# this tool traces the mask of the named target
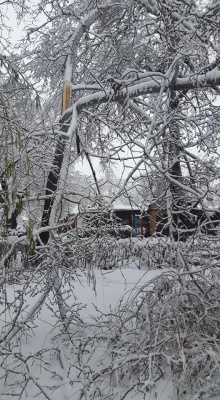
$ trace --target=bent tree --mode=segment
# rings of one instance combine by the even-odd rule
[[[142,398],[155,389],[160,378],[168,371],[174,382],[176,399],[189,391],[191,398],[209,398],[220,391],[218,379],[220,367],[219,336],[219,247],[218,238],[198,234],[195,241],[175,242],[185,234],[185,226],[179,215],[190,213],[191,204],[202,205],[208,193],[214,193],[219,177],[219,109],[218,100],[220,83],[219,38],[220,6],[218,1],[207,2],[183,0],[71,1],[43,1],[33,4],[27,38],[23,45],[21,73],[32,71],[32,79],[41,82],[50,99],[43,104],[48,111],[47,118],[33,134],[25,136],[26,150],[32,149],[29,161],[32,167],[27,179],[30,192],[23,201],[30,203],[33,197],[37,203],[42,225],[32,233],[45,253],[42,262],[30,272],[22,271],[25,282],[25,290],[35,296],[40,293],[39,299],[23,320],[23,329],[28,331],[35,315],[52,292],[49,309],[53,309],[54,299],[59,312],[54,311],[59,331],[55,338],[54,350],[61,361],[65,384],[71,393],[65,396],[71,398],[73,384],[77,385],[77,399],[109,399],[117,396],[123,399],[138,395]],[[153,186],[151,200],[166,206],[171,240],[160,241],[161,251],[160,265],[166,267],[161,276],[140,287],[127,304],[113,312],[109,321],[89,326],[94,335],[86,335],[88,326],[80,320],[78,303],[71,308],[67,300],[75,293],[72,278],[77,263],[70,257],[71,263],[67,264],[63,256],[65,252],[77,255],[78,259],[87,261],[93,252],[98,254],[105,241],[82,239],[85,250],[83,257],[77,242],[65,245],[60,238],[55,238],[53,234],[57,224],[62,199],[66,197],[66,181],[71,163],[82,156],[101,159],[102,163],[115,162],[131,167],[115,198],[124,193],[129,199],[129,189],[134,181]],[[20,326],[17,321],[25,307],[22,294],[18,294],[14,303],[6,306],[10,309],[19,301],[12,323],[7,322],[1,344],[6,345],[16,337]],[[26,371],[20,394],[30,380],[34,381],[28,362],[17,349],[4,346],[5,361],[11,357]],[[72,89],[71,102],[60,117],[60,99],[64,81]],[[45,350],[32,356],[54,377],[53,368],[45,357]],[[96,371],[91,361],[93,356],[96,362],[101,342],[105,352]],[[52,398],[43,386],[34,382],[45,398]],[[43,173],[38,167],[40,154],[42,158]],[[56,121],[52,129],[48,129],[50,119]],[[60,384],[56,383],[49,388],[55,392]],[[70,283],[70,290],[62,286],[64,281]],[[157,257],[159,246],[150,251]],[[31,289],[36,278],[40,285]],[[15,237],[13,244],[25,239]],[[72,350],[65,356],[67,346]]]
[[[133,179],[138,179],[139,171],[152,171],[158,182],[163,181],[165,187],[160,195],[155,194],[155,201],[164,204],[167,210],[170,235],[175,241],[185,235],[185,227],[179,216],[183,213],[187,216],[193,204],[202,206],[207,194],[214,191],[219,178],[219,108],[218,101],[220,80],[219,57],[219,30],[220,10],[218,1],[211,2],[167,0],[163,1],[151,0],[129,1],[123,2],[105,1],[50,4],[48,23],[41,27],[35,26],[30,35],[30,41],[39,41],[34,58],[32,53],[32,66],[36,78],[48,78],[55,96],[59,93],[63,80],[67,80],[72,89],[72,104],[61,117],[61,124],[68,123],[68,129],[63,130],[63,152],[62,161],[57,169],[51,169],[52,176],[56,175],[54,189],[54,198],[45,208],[48,214],[46,225],[53,227],[56,223],[72,153],[76,156],[76,148],[80,145],[80,154],[86,153],[103,161],[114,161],[131,167],[123,184],[116,196],[121,194]],[[155,386],[161,371],[167,370],[163,364],[170,363],[177,389],[176,396],[184,393],[186,387],[202,396],[201,375],[205,379],[207,371],[211,372],[206,396],[219,390],[215,384],[216,372],[219,368],[219,363],[207,358],[205,348],[213,349],[215,361],[220,355],[215,345],[219,307],[210,310],[209,305],[217,304],[219,288],[216,283],[217,275],[209,263],[219,264],[209,245],[216,239],[201,238],[197,247],[191,242],[186,242],[186,249],[181,243],[165,246],[163,263],[171,269],[162,278],[154,281],[152,290],[139,290],[143,300],[140,310],[131,303],[126,313],[119,309],[115,315],[115,321],[122,320],[122,328],[110,336],[117,338],[110,364],[98,374],[91,374],[86,381],[91,391],[88,396],[96,398],[111,397],[116,393],[110,383],[103,395],[99,390],[105,380],[117,373],[124,378],[121,398],[128,398],[130,391],[134,396],[137,390],[144,394]],[[196,370],[191,351],[198,348],[197,361],[200,367]],[[128,384],[129,371],[133,371],[139,377]],[[115,368],[115,354],[122,354],[119,362]],[[122,336],[130,337],[127,348]],[[203,254],[204,247],[208,247],[208,253]],[[194,382],[190,378],[192,370]],[[203,366],[207,363],[207,370]]]
[[[120,2],[109,1],[97,3],[90,2],[82,7],[76,2],[70,4],[62,3],[58,6],[49,4],[50,16],[44,26],[32,28],[28,39],[39,43],[36,49],[36,57],[32,56],[32,66],[36,78],[48,78],[56,97],[62,81],[68,82],[72,89],[72,104],[63,114],[60,121],[61,125],[54,162],[48,177],[48,187],[53,196],[45,202],[42,223],[43,227],[56,224],[56,217],[65,184],[71,152],[78,148],[79,157],[83,153],[106,161],[115,160],[125,164],[130,157],[133,168],[126,180],[129,180],[144,164],[156,169],[166,180],[166,191],[165,195],[170,221],[171,230],[178,238],[178,214],[186,210],[188,204],[200,203],[211,189],[210,183],[218,179],[216,146],[218,142],[218,97],[220,78],[218,53],[219,33],[219,7],[217,2],[203,4],[191,2],[166,1],[162,3],[156,1]],[[123,156],[123,149],[129,149],[130,156]],[[42,241],[47,242],[48,237]]]

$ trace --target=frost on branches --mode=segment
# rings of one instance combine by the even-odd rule
[[[163,0],[89,1],[36,1],[32,4],[11,0],[2,4],[1,18],[5,25],[6,7],[13,6],[26,29],[18,49],[2,37],[0,89],[1,149],[0,179],[1,243],[1,340],[1,378],[6,384],[1,396],[21,399],[39,394],[39,398],[58,399],[65,387],[64,399],[146,399],[162,395],[163,382],[169,383],[174,399],[208,399],[219,395],[219,225],[219,124],[220,64],[219,51],[220,1]],[[126,281],[132,270],[153,272],[153,277],[137,283],[131,293],[110,310],[101,309],[98,303],[92,323],[83,314],[85,303],[77,300],[77,283],[87,278],[95,290],[101,267],[117,274],[119,266]],[[115,200],[120,197],[128,205],[133,203],[140,207],[143,218],[154,203],[158,213],[148,238],[126,237],[113,211]],[[46,344],[35,347],[33,352],[25,350],[24,343],[37,331],[45,311],[50,317],[51,330]],[[75,164],[82,159],[86,159],[91,171],[86,185],[70,179]],[[103,183],[93,161],[97,159],[105,170],[113,168],[123,170],[123,176],[109,183],[110,176]],[[60,115],[63,87],[68,87],[67,109]],[[38,364],[45,373],[47,379],[37,372]],[[116,284],[111,281],[113,298]],[[16,285],[12,294],[11,284]]]

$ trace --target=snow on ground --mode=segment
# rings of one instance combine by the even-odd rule
[[[12,350],[14,354],[19,351],[25,358],[30,357],[29,367],[29,371],[31,378],[22,394],[19,386],[19,380],[22,381],[22,374],[18,376],[8,373],[8,379],[0,379],[0,400],[14,400],[14,398],[21,400],[42,400],[47,398],[53,400],[73,400],[78,399],[77,385],[70,386],[71,372],[65,364],[68,359],[68,345],[64,348],[58,339],[54,339],[59,333],[59,325],[55,316],[56,306],[52,310],[53,299],[49,298],[46,302],[36,320],[29,324],[34,328],[28,336],[17,338]],[[121,300],[125,301],[131,298],[134,289],[137,289],[150,280],[163,272],[160,270],[145,271],[136,269],[117,269],[113,271],[108,271],[94,270],[92,282],[96,281],[95,290],[88,283],[88,278],[82,274],[80,281],[74,281],[74,294],[77,300],[73,298],[69,299],[69,304],[77,302],[85,305],[80,311],[80,317],[87,323],[95,322],[94,318],[98,317],[100,311],[106,314],[115,308]],[[173,399],[172,394],[172,381],[167,377],[159,382],[157,400],[164,400]],[[11,285],[7,287],[7,294],[8,300],[12,300],[17,290],[22,290],[21,285]],[[26,298],[29,308],[36,301],[36,297],[32,298],[28,294]],[[38,392],[38,385],[45,388],[45,394],[40,393],[36,398]],[[43,365],[42,360],[51,365],[48,372]],[[135,400],[143,400],[143,394],[137,393]],[[0,368],[0,377],[4,376],[3,375],[6,364]],[[59,360],[56,355],[57,347],[61,346]],[[2,319],[0,328],[4,327],[4,322]],[[7,367],[11,369],[9,357]],[[21,393],[19,397],[14,397],[15,393]],[[66,353],[62,364],[62,354]],[[149,393],[149,399],[145,397],[145,400],[153,399]],[[54,376],[50,371],[54,369]],[[31,360],[33,355],[35,355],[35,359]],[[13,388],[9,385],[16,384]],[[119,393],[117,398],[120,399]],[[54,385],[54,389],[50,388]],[[129,396],[125,398],[129,400]],[[36,360],[38,356],[38,363]],[[18,365],[20,361],[18,358]]]
[[[102,313],[108,313],[110,309],[114,309],[117,304],[122,297],[127,300],[131,294],[131,291],[141,286],[146,282],[150,280],[157,275],[161,274],[161,270],[142,271],[135,269],[116,269],[113,271],[109,271],[95,270],[95,281],[96,279],[95,292],[91,286],[88,286],[88,282],[86,277],[82,277],[80,282],[75,283],[76,296],[78,301],[86,304],[86,308],[81,311],[82,318],[88,322],[94,316],[99,315],[95,308],[96,306]]]

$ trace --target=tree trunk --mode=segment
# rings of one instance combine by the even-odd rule
[[[169,206],[170,208],[169,212],[171,217],[170,234],[175,241],[185,239],[185,232],[181,233],[180,229],[186,229],[186,219],[184,214],[186,207],[185,193],[183,189],[177,184],[171,181],[169,185],[170,189],[170,195],[171,197]],[[183,182],[183,178],[180,159],[180,129],[179,125],[174,116],[174,118],[171,122],[169,130],[168,164],[170,176],[176,180],[176,181]],[[177,108],[179,104],[178,94],[172,92],[171,94],[170,109],[173,114]]]
[[[48,227],[52,208],[55,200],[55,194],[58,187],[58,183],[59,179],[64,156],[65,145],[66,141],[66,137],[61,134],[55,149],[55,153],[53,163],[47,179],[46,190],[46,195],[51,196],[46,199],[44,203],[44,207],[41,222],[41,227]],[[60,122],[61,132],[67,133],[69,125],[68,124],[69,120],[69,116],[65,118],[65,116]],[[46,231],[39,234],[41,242],[45,245],[48,243],[49,237],[49,231]],[[42,243],[38,243],[39,246]]]

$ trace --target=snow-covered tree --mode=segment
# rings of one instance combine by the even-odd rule
[[[213,394],[219,395],[219,285],[219,242],[217,237],[201,234],[209,229],[214,220],[208,219],[192,226],[191,233],[198,231],[197,237],[184,242],[177,240],[184,238],[186,229],[182,215],[189,216],[193,206],[207,207],[204,200],[219,178],[219,107],[218,102],[220,79],[219,39],[220,6],[218,1],[141,0],[51,1],[34,1],[30,16],[25,8],[28,21],[27,34],[21,53],[14,59],[22,77],[29,73],[31,81],[40,82],[45,94],[45,109],[52,105],[53,130],[46,119],[49,135],[43,138],[42,129],[36,146],[36,127],[32,136],[28,123],[24,162],[26,154],[30,152],[31,174],[25,168],[25,178],[34,197],[41,195],[42,211],[41,226],[33,232],[29,228],[27,235],[15,240],[2,261],[4,267],[17,242],[28,239],[33,244],[38,239],[31,277],[22,271],[28,292],[30,281],[37,279],[41,286],[38,293],[36,286],[31,293],[40,295],[31,311],[23,320],[23,329],[28,331],[31,321],[52,292],[58,310],[55,315],[59,322],[61,343],[72,347],[67,363],[61,346],[56,348],[64,367],[68,388],[77,382],[80,386],[77,393],[78,399],[112,399],[117,395],[121,400],[137,395],[144,399],[148,391],[154,390],[158,381],[168,370],[175,383],[177,399],[189,392],[192,398],[209,398]],[[99,329],[94,336],[75,336],[76,328],[84,332],[78,312],[80,306],[69,308],[67,300],[74,291],[72,286],[69,290],[62,289],[63,282],[70,282],[78,267],[84,267],[101,258],[106,262],[113,250],[106,246],[106,237],[99,235],[83,237],[80,243],[75,231],[70,238],[57,238],[55,234],[72,162],[82,156],[87,158],[95,184],[93,203],[97,210],[107,212],[115,198],[126,193],[140,179],[146,179],[152,195],[150,200],[166,203],[169,239],[163,239],[155,249],[163,255],[159,266],[166,266],[166,273],[141,287],[126,306],[111,313],[111,322],[98,322],[93,330]],[[104,163],[117,162],[130,167],[122,184],[108,204],[103,203],[96,172],[92,165],[92,157],[98,158]],[[11,355],[9,344],[21,329],[16,320],[25,309],[23,294],[19,292],[14,302],[7,304],[9,311],[14,307],[15,315],[2,332],[2,342],[7,349],[5,359]],[[91,353],[96,359],[96,348],[104,340],[105,353],[97,373],[90,367]],[[13,356],[27,371],[18,396],[22,395],[30,378],[28,361],[14,350]],[[12,181],[14,167],[10,167],[8,187],[16,186],[16,194],[27,186],[17,178]],[[13,189],[5,190],[2,185],[4,202],[14,206]],[[63,83],[66,90],[64,99],[66,103],[59,121]],[[44,397],[50,399],[44,388],[35,382]],[[8,135],[3,136],[3,143],[7,144]],[[208,206],[207,219],[213,211]],[[78,371],[72,380],[71,370]],[[88,365],[84,358],[89,351]],[[8,149],[12,161],[12,147]],[[3,162],[4,171],[9,167]],[[43,368],[49,368],[46,361]]]
[[[165,196],[168,203],[171,231],[178,229],[178,224],[172,227],[173,215],[178,216],[187,206],[187,202],[181,200],[188,194],[198,203],[205,195],[200,183],[192,174],[193,170],[199,171],[207,163],[212,164],[212,175],[214,180],[217,173],[214,166],[219,157],[215,150],[204,152],[204,146],[211,136],[216,144],[218,127],[218,107],[217,103],[219,75],[218,64],[218,32],[219,12],[217,3],[210,4],[184,1],[180,8],[179,1],[166,1],[162,3],[155,1],[129,1],[125,2],[80,2],[40,3],[36,6],[33,14],[36,22],[42,13],[45,21],[41,24],[34,23],[28,28],[27,55],[28,59],[27,69],[32,69],[34,79],[43,79],[46,85],[53,90],[53,107],[60,107],[57,101],[64,80],[72,87],[72,106],[62,115],[61,126],[63,122],[68,136],[64,135],[58,151],[65,155],[64,159],[55,160],[56,178],[52,180],[53,170],[47,180],[54,181],[52,190],[59,193],[55,202],[45,205],[46,212],[49,217],[51,208],[56,209],[61,199],[61,194],[68,171],[68,160],[71,156],[71,149],[81,154],[120,161],[122,163],[132,163],[134,169],[129,173],[126,183],[142,164],[153,166],[167,182]],[[43,216],[43,226],[48,226],[50,218]],[[56,219],[57,212],[53,211],[52,216]],[[123,155],[124,150],[129,151],[129,155]],[[31,44],[31,54],[28,50]]]

